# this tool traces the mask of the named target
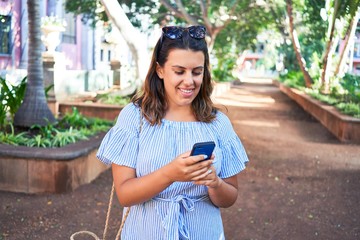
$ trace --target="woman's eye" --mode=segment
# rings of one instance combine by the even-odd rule
[[[175,71],[175,74],[180,75],[181,75],[185,72],[183,71]]]
[[[202,74],[202,72],[193,72],[193,75],[198,76]]]

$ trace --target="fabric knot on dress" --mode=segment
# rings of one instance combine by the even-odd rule
[[[195,202],[208,199],[208,196],[204,196],[197,198],[191,198],[187,196],[183,195],[179,195],[175,197],[170,199],[160,198],[152,198],[156,201],[160,201],[169,202],[170,204],[168,211],[165,216],[162,220],[163,225],[165,229],[165,239],[174,240],[189,240],[190,238],[188,227],[185,220],[184,214],[186,211],[190,212],[195,210]]]

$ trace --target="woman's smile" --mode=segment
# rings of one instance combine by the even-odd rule
[[[188,98],[192,96],[194,92],[194,88],[190,89],[180,88],[179,89],[182,95],[186,98]]]

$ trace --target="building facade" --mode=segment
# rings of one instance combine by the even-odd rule
[[[110,63],[114,63],[117,66],[123,65],[123,71],[119,73],[122,80],[131,79],[131,65],[132,59],[130,51],[120,34],[114,27],[110,34],[101,22],[96,28],[92,28],[81,21],[81,17],[65,12],[64,6],[65,0],[40,0],[40,17],[51,16],[63,20],[66,24],[64,30],[60,32],[59,39],[59,43],[56,47],[56,54],[57,58],[54,70],[61,74],[53,73],[56,75],[55,84],[55,91],[61,94],[73,94],[95,90],[103,90],[111,87],[113,82]],[[17,78],[17,81],[26,75],[28,58],[28,27],[27,0],[0,0],[0,77],[8,79]],[[44,52],[49,51],[44,45]],[[129,80],[122,83],[124,87]],[[40,37],[44,38],[44,34]]]

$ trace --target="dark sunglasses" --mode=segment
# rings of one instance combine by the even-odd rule
[[[165,36],[170,39],[180,39],[182,36],[184,31],[188,31],[190,37],[197,39],[204,39],[206,35],[206,28],[203,26],[191,26],[187,28],[175,26],[168,26],[162,28],[162,32],[163,36]]]
[[[184,31],[188,31],[190,37],[200,40],[200,39],[204,39],[206,35],[206,28],[203,26],[198,25],[200,26],[191,26],[187,28],[175,26],[167,26],[162,28],[162,34],[160,39],[160,43],[156,53],[156,59],[158,59],[159,53],[163,43],[163,40],[164,36],[168,38],[173,40],[182,38],[183,34]]]

